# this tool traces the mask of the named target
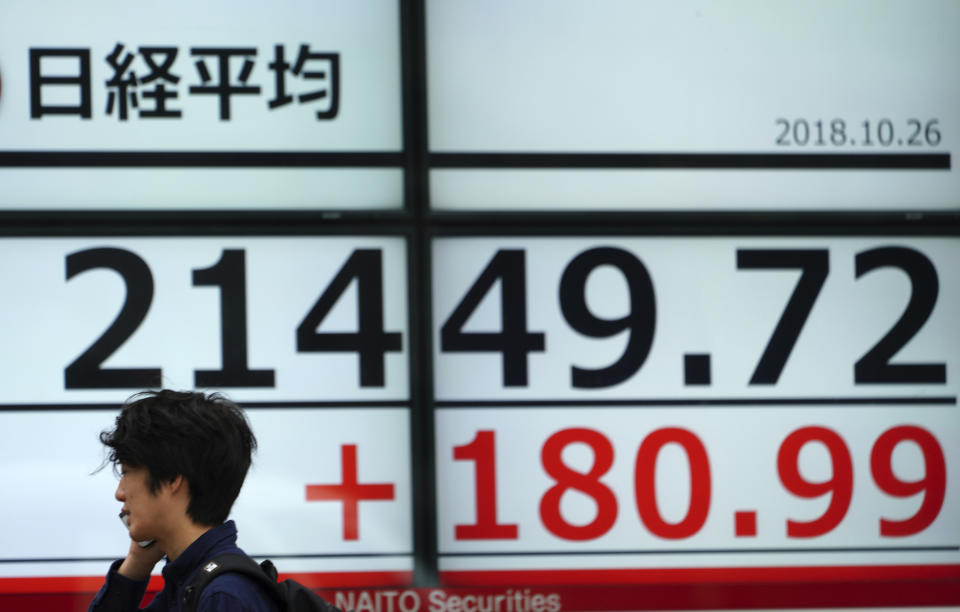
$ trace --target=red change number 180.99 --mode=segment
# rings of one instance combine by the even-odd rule
[[[696,535],[708,520],[713,486],[708,453],[700,438],[690,430],[679,427],[663,427],[652,432],[642,440],[636,454],[633,478],[635,504],[640,521],[651,534],[666,539],[682,539]],[[614,464],[614,447],[606,435],[594,429],[578,427],[559,430],[548,437],[541,449],[540,456],[543,469],[554,482],[540,497],[539,516],[544,527],[556,537],[573,541],[591,540],[603,536],[613,527],[618,515],[617,493],[601,480]],[[792,538],[809,538],[827,534],[841,523],[850,507],[854,480],[853,462],[847,445],[839,434],[824,426],[805,426],[792,431],[781,443],[776,459],[778,478],[788,493],[803,498],[817,498],[829,495],[829,503],[822,515],[812,520],[786,519],[786,535]],[[921,532],[935,520],[943,504],[946,487],[946,467],[943,451],[937,439],[926,429],[912,425],[898,425],[884,431],[874,443],[870,452],[870,470],[873,481],[882,492],[893,497],[909,497],[924,493],[920,507],[912,516],[902,519],[879,517],[879,535],[886,537],[907,536]],[[476,523],[455,525],[455,540],[514,540],[518,538],[519,525],[497,522],[496,449],[496,431],[481,429],[470,443],[454,447],[453,458],[459,461],[473,461],[475,466]],[[684,450],[689,466],[690,497],[685,516],[679,522],[667,522],[658,507],[655,467],[658,454],[666,444],[677,444]],[[811,482],[800,473],[800,451],[811,442],[826,447],[832,468],[831,478]],[[894,449],[906,441],[915,444],[922,454],[925,470],[924,476],[916,480],[903,480],[895,474],[892,466]],[[561,509],[561,498],[568,490],[575,490],[593,499],[597,507],[593,519],[585,524],[574,524],[565,518]],[[568,466],[561,457],[565,448],[576,442],[591,448],[593,460],[589,470],[582,472]]]

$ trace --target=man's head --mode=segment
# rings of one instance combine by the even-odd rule
[[[173,482],[179,475],[187,482],[191,496],[185,512],[196,525],[213,526],[225,521],[245,479],[256,441],[243,413],[234,403],[219,395],[164,390],[144,392],[136,395],[129,400],[116,420],[114,429],[100,433],[100,441],[111,449],[108,459],[115,464],[128,468],[146,469],[149,490],[156,494],[164,483]]]

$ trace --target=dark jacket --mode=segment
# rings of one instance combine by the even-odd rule
[[[237,531],[233,520],[223,524],[208,531],[195,541],[174,562],[168,562],[162,571],[165,586],[145,609],[157,612],[181,612],[184,588],[189,584],[194,573],[213,557],[226,553],[245,554],[236,544]],[[203,590],[198,603],[198,612],[277,612],[278,608],[268,593],[250,579],[240,575],[228,573],[217,577]],[[118,560],[111,565],[104,584],[88,608],[88,612],[128,612],[137,610],[146,590],[149,580],[138,581],[130,579],[116,573],[123,560]]]

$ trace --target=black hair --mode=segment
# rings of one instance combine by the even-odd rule
[[[147,469],[150,492],[156,493],[163,484],[182,476],[188,482],[190,495],[187,512],[192,521],[200,525],[215,526],[225,521],[246,477],[256,445],[256,440],[243,412],[236,404],[219,394],[165,390],[141,392],[128,399],[116,420],[114,429],[100,433],[100,441],[110,449],[108,460],[114,464]]]

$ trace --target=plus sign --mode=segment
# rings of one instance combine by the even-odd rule
[[[306,485],[306,501],[319,501],[338,500],[343,502],[343,539],[348,540],[358,540],[358,502],[362,500],[394,500],[394,484],[358,484],[356,448],[355,444],[341,445],[342,465],[342,484],[312,485]]]

